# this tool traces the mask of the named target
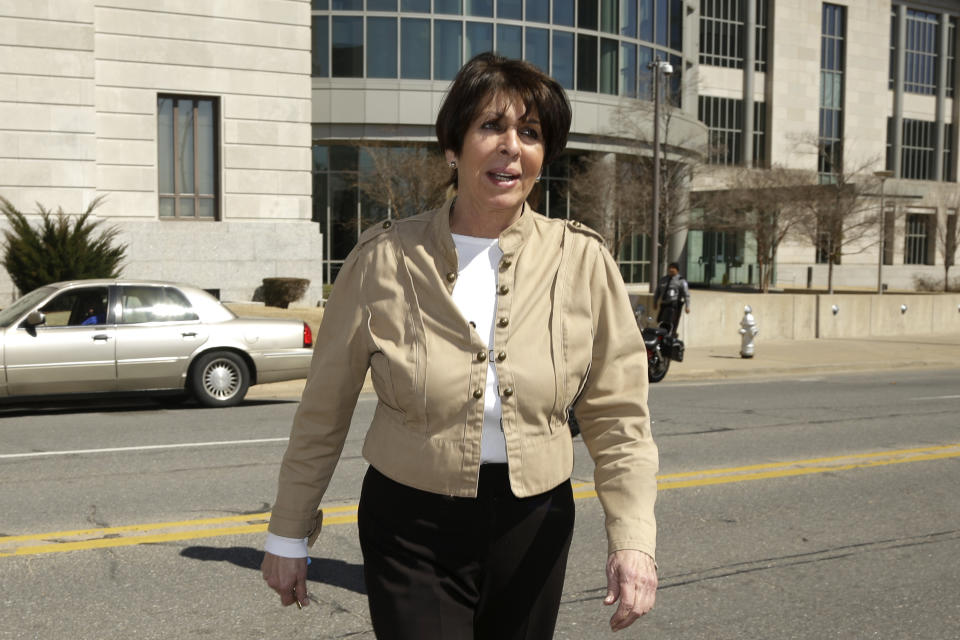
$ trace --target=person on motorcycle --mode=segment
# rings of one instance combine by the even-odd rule
[[[658,323],[662,326],[668,326],[672,337],[677,337],[681,307],[685,309],[686,314],[690,312],[690,297],[688,283],[679,273],[679,263],[672,262],[668,265],[667,274],[660,279],[654,297],[654,304],[660,310],[657,317]]]

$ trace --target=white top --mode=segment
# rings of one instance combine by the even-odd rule
[[[458,277],[453,290],[452,297],[463,317],[470,322],[481,339],[485,341],[491,350],[494,345],[494,325],[496,314],[498,265],[503,255],[497,238],[484,238],[452,234],[458,255]],[[502,407],[498,389],[498,378],[492,358],[488,358],[488,365],[484,397],[484,417],[481,444],[481,463],[507,463],[506,445],[501,426]],[[307,538],[288,538],[268,532],[264,550],[278,556],[295,558],[308,556]]]
[[[488,346],[488,351],[494,348],[494,324],[496,315],[498,266],[503,254],[496,238],[483,238],[452,234],[457,249],[459,274],[454,287],[452,297],[464,318],[472,325],[479,336]],[[493,358],[488,358],[486,382],[484,396],[484,416],[481,446],[481,463],[507,463],[506,445],[501,425],[502,406],[498,389],[498,378]]]

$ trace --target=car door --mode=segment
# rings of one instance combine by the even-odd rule
[[[116,330],[108,313],[109,291],[108,286],[79,286],[60,291],[39,307],[46,319],[45,323],[34,327],[21,326],[8,328],[5,338],[5,357],[9,395],[54,394],[115,391],[116,385],[115,336]]]
[[[118,290],[117,347],[118,386],[120,390],[183,389],[191,356],[207,339],[208,333],[186,296],[174,287],[157,285],[119,285]]]

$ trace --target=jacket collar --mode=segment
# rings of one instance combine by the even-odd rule
[[[457,255],[449,224],[451,211],[456,199],[455,197],[448,200],[439,208],[435,210],[430,221],[431,236],[435,246],[439,248],[441,253],[448,264],[457,265]],[[524,202],[524,209],[519,219],[502,232],[499,237],[499,245],[504,254],[513,252],[520,248],[533,232],[534,218],[537,214],[528,204]]]

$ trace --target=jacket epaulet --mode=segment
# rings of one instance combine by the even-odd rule
[[[394,220],[388,219],[372,225],[362,232],[357,244],[359,246],[367,243],[390,230],[396,224]]]
[[[567,228],[572,231],[591,237],[603,244],[604,240],[603,236],[598,232],[578,220],[568,220],[566,222]]]

